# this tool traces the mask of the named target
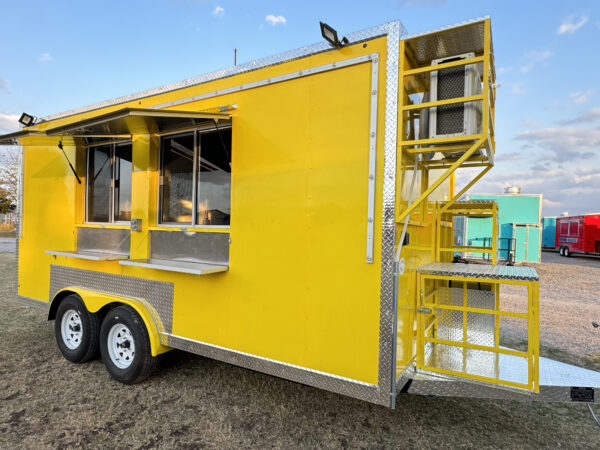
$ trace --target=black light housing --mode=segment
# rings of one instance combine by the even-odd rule
[[[24,112],[23,112],[21,116],[18,121],[18,122],[27,127],[33,125],[35,121],[35,117]]]
[[[345,36],[340,41],[336,30],[324,22],[320,22],[321,35],[330,45],[336,48],[340,48],[349,43],[349,41]]]

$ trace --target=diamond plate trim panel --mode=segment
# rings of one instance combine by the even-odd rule
[[[44,120],[53,120],[116,105],[173,91],[248,72],[328,51],[335,51],[326,41],[317,43],[246,63],[219,70],[155,88],[108,100],[44,117]],[[400,22],[395,21],[351,33],[345,35],[352,44],[386,35],[390,26],[404,29]]]
[[[79,287],[103,293],[131,298],[141,298],[150,304],[149,312],[153,315],[158,314],[154,319],[157,325],[161,323],[167,333],[172,332],[173,303],[174,289],[172,283],[158,281],[146,279],[67,267],[55,265],[50,266],[50,280],[49,299],[53,299],[60,290],[69,287]]]
[[[246,368],[330,391],[374,403],[379,403],[379,394],[377,386],[343,377],[330,374],[283,362],[229,349],[215,345],[193,340],[170,334],[164,334],[167,338],[169,346],[210,358]]]
[[[530,267],[506,266],[495,265],[473,264],[441,263],[433,263],[417,268],[418,272],[427,274],[448,276],[499,279],[530,281],[539,281],[539,277],[535,269]]]
[[[396,166],[398,99],[399,65],[399,43],[401,34],[404,30],[400,22],[393,22],[388,25],[387,32],[385,118],[384,145],[382,224],[381,275],[380,300],[379,359],[379,403],[390,407],[393,402],[395,375],[395,324],[397,313],[394,308],[395,302],[394,254],[395,246],[395,200]]]

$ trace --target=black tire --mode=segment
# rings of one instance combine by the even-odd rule
[[[98,316],[89,312],[82,301],[79,296],[73,294],[64,298],[59,305],[57,311],[55,321],[55,336],[59,350],[66,359],[74,363],[83,363],[96,358],[98,354],[99,346],[99,335],[100,325]],[[66,329],[63,329],[63,317],[65,320]],[[64,330],[66,335],[62,336]]]
[[[100,331],[100,351],[107,370],[112,378],[124,384],[134,384],[140,382],[152,374],[156,364],[156,358],[152,356],[149,335],[143,321],[136,311],[128,306],[120,306],[109,311],[104,318]],[[130,333],[127,338],[118,349],[113,348],[112,353],[125,364],[130,364],[126,367],[119,367],[114,360],[109,349],[109,335],[114,326],[118,336],[119,325],[125,326]],[[131,349],[130,337],[132,339],[134,352],[130,360],[128,355],[119,352],[124,348]]]
[[[562,256],[564,256],[564,247],[560,247],[559,251],[559,255]]]
[[[570,257],[571,256],[571,252],[569,248],[570,247],[565,247],[564,249],[564,253],[562,254],[566,257]]]

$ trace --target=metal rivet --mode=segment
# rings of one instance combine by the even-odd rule
[[[376,133],[375,135],[375,132],[372,132],[371,135],[371,137],[375,137]]]
[[[372,180],[374,180],[375,176],[373,175],[369,175],[369,179]]]

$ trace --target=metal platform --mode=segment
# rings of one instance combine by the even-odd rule
[[[483,278],[497,280],[511,280],[534,281],[539,281],[539,276],[534,268],[528,267],[474,264],[450,263],[438,262],[425,265],[416,269],[419,273],[452,277],[464,277]]]
[[[502,387],[495,385],[464,379],[457,377],[409,369],[404,378],[412,380],[404,387],[404,392],[426,395],[501,399],[512,400],[569,402],[574,401],[582,401],[578,395],[586,388],[593,391],[593,399],[588,399],[589,402],[600,402],[600,373],[579,367],[546,358],[540,357],[539,361],[540,393],[532,393],[525,390]],[[487,367],[488,375],[495,371],[496,376],[510,377],[516,381],[527,379],[527,369],[526,362],[521,358],[510,355],[500,355],[492,371]]]

